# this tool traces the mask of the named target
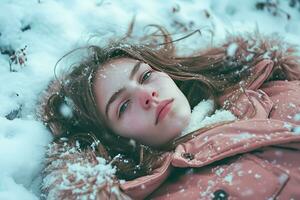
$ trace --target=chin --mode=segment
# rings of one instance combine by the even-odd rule
[[[165,122],[161,128],[160,129],[159,133],[155,139],[160,138],[159,141],[155,141],[156,144],[149,144],[156,147],[161,146],[167,143],[180,136],[182,132],[188,125],[190,121],[191,116],[191,112],[188,112],[188,109],[186,109],[186,112],[182,112],[182,110],[179,114],[177,111],[177,115],[173,115],[172,117],[165,121]],[[161,135],[162,132],[165,135]]]

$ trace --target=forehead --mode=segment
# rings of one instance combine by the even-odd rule
[[[123,73],[127,73],[133,68],[134,64],[138,62],[139,61],[134,59],[128,58],[116,58],[118,59],[114,59],[102,65],[98,71],[97,70],[97,74],[102,75],[106,75],[111,76],[118,75]]]
[[[121,88],[128,82],[129,82],[129,77],[132,70],[134,66],[138,61],[138,60],[127,58],[117,58],[119,59],[114,59],[112,60],[100,67],[95,76],[94,83],[94,90],[96,98],[97,103],[100,105],[101,110],[113,93],[117,91]]]

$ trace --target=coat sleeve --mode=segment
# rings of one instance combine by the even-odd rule
[[[232,44],[237,44],[237,49],[235,54],[236,58],[240,59],[244,63],[248,64],[255,68],[254,71],[258,72],[259,71],[264,78],[265,76],[265,81],[276,80],[300,80],[300,54],[296,46],[288,43],[283,40],[277,36],[277,37],[271,35],[267,37],[257,33],[251,35],[240,37],[235,37],[229,38],[224,47],[225,49],[229,49]],[[259,63],[265,60],[272,63],[271,71],[269,72],[267,68],[265,71],[261,67],[266,63]],[[270,67],[270,65],[265,65],[266,67]]]
[[[263,44],[263,49],[265,49],[267,59],[269,59],[273,61],[274,65],[272,72],[268,78],[268,80],[286,80],[291,81],[296,80],[300,80],[300,65],[299,52],[296,47],[291,45],[287,43],[285,43],[279,40],[271,40],[266,42],[268,43],[264,45]]]
[[[119,182],[115,176],[114,177],[115,169],[102,158],[96,156],[93,150],[82,150],[77,146],[65,142],[63,143],[52,143],[48,149],[46,161],[46,165],[43,171],[42,196],[42,199],[52,200],[69,199],[131,199],[120,190],[119,186]]]
[[[229,39],[227,43],[224,45],[225,49],[229,49],[231,44],[237,44],[237,48],[235,56],[251,67],[251,73],[257,75],[257,76],[249,81],[245,88],[241,88],[242,92],[238,90],[226,92],[221,96],[219,98],[219,104],[230,110],[240,119],[259,118],[267,118],[273,105],[272,101],[265,92],[260,89],[264,83],[277,80],[286,80],[291,81],[296,80],[300,80],[300,60],[297,54],[296,47],[285,42],[278,38],[268,37],[263,37],[258,34],[245,37],[236,37]],[[228,108],[225,104],[231,105]]]

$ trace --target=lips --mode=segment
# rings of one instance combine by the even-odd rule
[[[158,105],[156,111],[156,118],[155,125],[160,121],[158,120],[162,120],[166,115],[168,113],[170,109],[170,104],[174,101],[173,97],[172,99],[169,99],[161,101]]]

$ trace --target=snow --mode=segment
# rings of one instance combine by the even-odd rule
[[[62,1],[46,0],[0,0],[0,83],[0,141],[0,199],[20,199],[31,200],[39,198],[39,189],[41,181],[40,174],[46,147],[51,139],[51,134],[36,117],[36,109],[38,100],[49,81],[54,75],[54,65],[64,54],[77,47],[97,43],[104,44],[108,42],[108,38],[124,36],[131,21],[135,17],[135,22],[132,36],[137,37],[154,30],[144,27],[149,24],[160,24],[169,29],[175,39],[182,37],[195,30],[201,30],[187,39],[177,42],[178,50],[181,54],[188,54],[198,49],[217,44],[222,41],[228,34],[235,34],[247,31],[251,32],[257,30],[264,34],[276,34],[282,36],[286,41],[300,45],[299,11],[288,6],[288,1],[281,1],[280,7],[291,15],[289,20],[283,12],[274,16],[266,10],[262,11],[255,9],[256,0],[244,1],[241,5],[240,0],[223,0],[221,4],[219,0],[196,1],[174,0],[158,1],[142,1],[134,0],[129,2],[122,0],[66,0]],[[64,61],[66,67],[84,55],[79,51]],[[72,114],[69,107],[61,108],[64,115],[68,116]],[[15,59],[16,63],[12,62],[13,57],[3,52],[11,52],[16,51]],[[233,53],[235,49],[233,47],[228,53]],[[58,73],[62,68],[61,64],[58,68]],[[24,48],[25,55],[21,52]]]
[[[283,127],[289,130],[290,131],[291,131],[293,127],[290,123],[286,122],[285,121]]]
[[[72,194],[80,194],[83,199],[92,199],[96,197],[99,186],[101,188],[105,184],[113,184],[113,177],[116,171],[117,170],[107,163],[105,159],[100,157],[95,157],[91,163],[88,153],[83,155],[83,152],[80,148],[79,142],[76,142],[76,145],[72,147],[65,143],[59,147],[57,144],[50,144],[47,153],[48,156],[52,158],[60,152],[61,152],[54,162],[52,162],[46,167],[50,172],[43,180],[43,188],[47,188],[51,187],[51,190],[46,198],[50,200],[54,199],[58,199],[59,195],[68,191],[68,190],[72,190]],[[64,169],[64,173],[58,173],[54,169],[58,169]],[[117,189],[111,189],[117,192]],[[82,184],[82,187],[78,186]],[[57,181],[61,180],[61,182]]]
[[[260,174],[256,174],[253,176],[257,179],[260,179],[262,176]]]
[[[224,177],[224,181],[229,182],[227,183],[232,184],[233,176],[230,172],[229,174],[228,174]]]
[[[234,57],[236,52],[238,48],[238,44],[237,43],[233,43],[229,45],[227,49],[227,55],[231,57]]]
[[[294,120],[299,121],[300,121],[300,113],[298,113],[294,116]]]
[[[289,177],[287,174],[281,174],[278,179],[278,180],[280,184],[284,184],[287,180]]]
[[[220,175],[224,172],[224,168],[220,167],[220,168],[215,171],[215,172],[217,176],[222,176]]]
[[[73,114],[72,109],[71,107],[66,104],[62,104],[60,108],[60,112],[62,115],[63,116],[66,118],[71,118]]]
[[[298,135],[300,135],[300,126],[298,126],[293,129],[293,134]]]
[[[253,135],[249,133],[245,132],[243,133],[239,133],[241,134],[232,137],[231,140],[235,143],[237,143],[243,140],[248,140],[256,136],[253,134]]]

